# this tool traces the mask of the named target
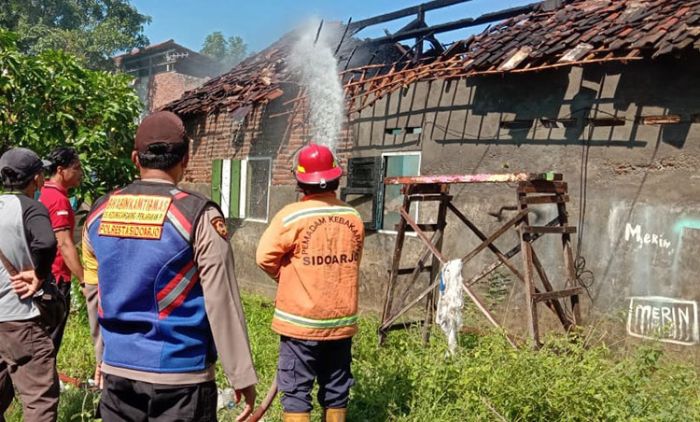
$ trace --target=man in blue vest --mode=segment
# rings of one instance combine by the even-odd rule
[[[103,378],[103,391],[99,410],[104,421],[140,420],[157,421],[215,421],[217,392],[214,380],[214,364],[218,350],[224,371],[237,396],[245,398],[245,407],[238,420],[246,419],[254,404],[257,379],[249,346],[246,325],[234,272],[233,258],[221,212],[218,207],[203,196],[180,189],[175,185],[182,180],[188,160],[189,145],[181,119],[171,112],[158,112],[144,118],[137,131],[132,159],[140,171],[140,179],[97,200],[87,218],[83,238],[85,283],[96,282],[99,290],[98,316],[105,350],[97,356]]]

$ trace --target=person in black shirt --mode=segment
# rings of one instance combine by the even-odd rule
[[[23,417],[25,421],[55,421],[57,417],[59,387],[54,346],[48,333],[41,324],[39,311],[32,298],[50,275],[57,245],[46,207],[33,199],[35,192],[44,184],[43,169],[45,164],[33,151],[22,148],[12,148],[0,157],[0,170],[4,191],[0,198],[0,252],[2,260],[0,267],[0,412],[4,414],[14,397],[13,382],[23,405]]]

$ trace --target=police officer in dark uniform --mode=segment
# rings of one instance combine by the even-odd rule
[[[216,421],[216,390],[214,364],[218,353],[229,382],[237,393],[245,398],[245,407],[239,419],[244,420],[253,409],[257,379],[252,360],[245,321],[234,273],[233,258],[221,212],[216,205],[201,195],[180,189],[175,185],[182,179],[188,160],[189,143],[181,120],[171,112],[158,112],[144,118],[137,131],[132,159],[139,169],[141,179],[96,201],[87,218],[83,239],[85,281],[96,280],[99,293],[99,319],[104,345],[100,369],[105,379],[100,409],[105,422],[127,420],[171,421],[176,420]]]

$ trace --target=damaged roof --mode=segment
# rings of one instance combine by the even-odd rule
[[[185,92],[182,97],[163,108],[181,115],[204,113],[210,113],[222,110],[232,111],[242,106],[256,103],[262,101],[271,101],[282,95],[283,91],[279,87],[280,81],[285,73],[284,58],[287,50],[291,48],[291,44],[283,38],[261,52],[241,62],[230,71],[208,81],[198,88]]]
[[[515,17],[493,26],[481,34],[458,43],[446,55],[459,55],[465,62],[464,69],[476,72],[494,70],[509,71],[563,63],[582,62],[589,60],[618,57],[646,57],[653,58],[688,48],[700,49],[700,0],[681,1],[677,0],[578,0],[569,2],[550,12],[541,11]]]
[[[287,65],[287,59],[299,35],[295,30],[284,36],[264,50],[246,59],[234,67],[228,72],[213,78],[196,89],[185,92],[182,97],[162,107],[181,115],[208,114],[224,110],[230,112],[244,106],[272,101],[284,94],[284,85],[290,83],[297,87],[298,83]],[[351,65],[356,66],[367,62],[368,50],[370,46],[352,37],[340,37],[345,27],[336,22],[325,23],[325,28],[330,28],[330,42],[338,46],[335,57],[346,66]],[[394,46],[385,46],[379,49],[374,48],[372,55],[376,61],[395,60],[402,54]]]
[[[614,61],[621,62],[655,58],[667,54],[700,49],[700,0],[570,0],[552,11],[542,7],[532,12],[514,17],[492,26],[480,34],[454,44],[440,56],[428,62],[397,64],[379,69],[367,66],[351,70],[352,76],[346,75],[344,80],[348,113],[361,111],[389,93],[418,81],[441,78],[450,79],[479,75],[537,71],[552,68]]]
[[[374,65],[359,62],[360,66],[341,72],[348,102],[347,109],[349,113],[361,110],[390,92],[418,81],[442,78],[450,79],[482,74],[535,71],[549,68],[605,62],[649,59],[686,50],[700,50],[700,0],[570,0],[551,10],[545,2],[533,12],[520,15],[491,26],[482,33],[457,42],[439,56],[415,60],[405,55],[400,63],[376,59]],[[224,109],[231,111],[239,107],[275,99],[283,94],[281,83],[290,76],[286,72],[285,58],[293,46],[288,35],[258,54],[246,60],[227,73],[209,81],[199,88],[185,93],[181,98],[164,107],[182,115],[213,112]]]

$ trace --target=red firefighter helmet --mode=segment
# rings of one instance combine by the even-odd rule
[[[338,164],[331,150],[325,146],[312,143],[301,149],[298,155],[297,165],[294,173],[298,182],[306,184],[324,184],[340,178],[342,174],[342,169]]]

